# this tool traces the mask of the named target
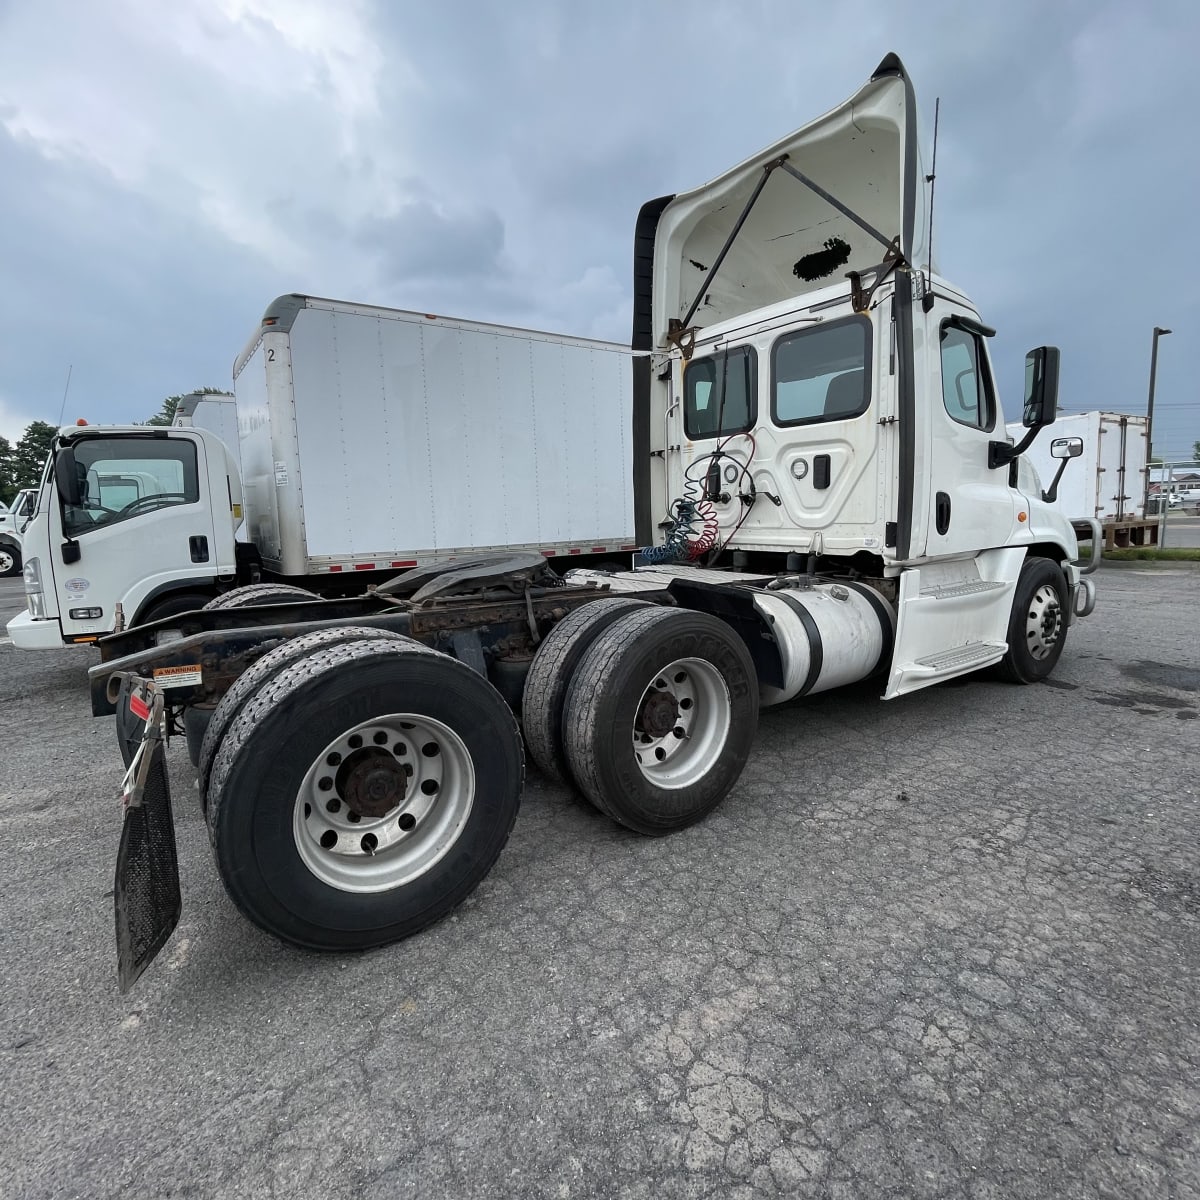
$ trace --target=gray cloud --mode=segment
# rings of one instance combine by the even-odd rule
[[[369,248],[380,265],[383,279],[386,283],[408,282],[433,278],[466,281],[503,276],[504,225],[499,216],[488,208],[464,212],[447,212],[425,198],[407,202],[393,216],[369,219],[361,223],[355,235],[359,244]]]
[[[1200,413],[1184,350],[1196,335],[1198,301],[1182,277],[1200,168],[1190,150],[1200,88],[1191,60],[1200,14],[1181,0],[1136,9],[1117,0],[819,9],[771,0],[736,3],[564,5],[546,0],[403,7],[349,0],[332,9],[246,0],[244,10],[190,0],[150,11],[118,0],[101,15],[58,0],[0,9],[0,244],[7,285],[0,297],[0,409],[55,418],[68,363],[76,363],[73,388],[99,420],[140,417],[166,393],[228,380],[229,364],[272,295],[294,290],[626,340],[633,222],[643,199],[696,186],[843,99],[890,49],[901,52],[930,118],[935,95],[943,98],[936,233],[942,269],[970,292],[999,333],[992,350],[1008,409],[1015,412],[1024,350],[1047,340],[1064,349],[1063,401],[1071,408],[1143,409],[1152,326],[1174,327],[1160,355],[1158,447],[1182,453],[1200,433]]]

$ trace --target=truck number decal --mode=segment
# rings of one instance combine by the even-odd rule
[[[267,356],[266,362],[275,362],[275,352],[274,348],[268,348],[266,352]]]

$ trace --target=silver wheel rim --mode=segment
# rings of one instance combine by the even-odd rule
[[[635,714],[633,734],[633,754],[643,776],[658,788],[677,789],[690,787],[709,772],[721,756],[731,724],[731,699],[725,680],[717,668],[705,659],[685,658],[670,663],[655,675],[640,697]]]
[[[13,569],[15,563],[15,559],[10,552],[4,550],[0,550],[0,573],[6,573]]]
[[[1059,640],[1062,624],[1062,607],[1057,590],[1047,582],[1039,587],[1032,598],[1029,607],[1026,626],[1026,644],[1033,659],[1040,661],[1048,657]]]
[[[310,767],[299,788],[294,810],[293,831],[297,851],[308,870],[321,881],[341,891],[364,893],[387,891],[410,882],[430,870],[457,841],[471,811],[476,790],[472,757],[458,734],[438,720],[418,714],[390,714],[353,726],[330,743]]]

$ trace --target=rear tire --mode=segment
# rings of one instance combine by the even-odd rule
[[[243,586],[224,593],[208,601],[203,607],[207,610],[278,604],[320,599],[317,595],[307,590],[293,585],[274,583],[264,583]]]
[[[237,678],[218,704],[205,730],[196,764],[202,808],[206,809],[209,779],[212,764],[224,735],[247,701],[269,681],[287,667],[321,649],[349,641],[385,640],[398,642],[411,648],[424,649],[420,644],[391,631],[367,627],[340,627],[316,631],[294,638],[264,654]]]
[[[1063,651],[1068,627],[1068,598],[1066,581],[1059,566],[1050,559],[1030,558],[1023,563],[1016,587],[1008,632],[1008,651],[997,667],[998,676],[1008,681],[1021,684],[1038,682],[1050,675]]]
[[[706,613],[658,607],[623,615],[593,642],[569,685],[563,721],[566,755],[573,778],[592,804],[618,822],[646,835],[659,836],[698,822],[728,794],[743,771],[755,735],[759,705],[758,684],[750,653],[729,625]]]
[[[614,622],[626,614],[647,606],[645,601],[615,597],[589,603],[577,609],[555,626],[540,645],[534,657],[525,683],[522,701],[522,727],[530,757],[545,776],[558,781],[569,779],[569,769],[563,742],[563,713],[568,689],[579,663],[598,636]]]
[[[223,740],[212,767],[208,823],[219,871],[231,899],[252,922],[286,942],[317,950],[367,949],[410,936],[446,915],[484,879],[505,845],[518,810],[523,772],[521,741],[511,710],[485,679],[450,657],[379,639],[343,643],[317,651],[271,678],[242,709]]]

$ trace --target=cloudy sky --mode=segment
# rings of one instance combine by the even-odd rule
[[[1175,330],[1160,346],[1155,445],[1170,457],[1187,457],[1200,433],[1200,396],[1185,358],[1196,337],[1200,308],[1188,254],[1197,225],[1200,8],[1192,1],[816,4],[806,0],[603,0],[444,0],[436,5],[372,0],[0,0],[0,434],[15,437],[30,419],[144,420],[169,393],[229,384],[231,363],[274,295],[295,291],[628,341],[632,229],[641,201],[702,183],[850,95],[890,49],[905,59],[925,113],[942,97],[936,232],[942,270],[970,293],[999,334],[992,347],[1006,410],[1016,412],[1024,350],[1047,341],[1063,349],[1063,407],[1144,412],[1153,326]]]

